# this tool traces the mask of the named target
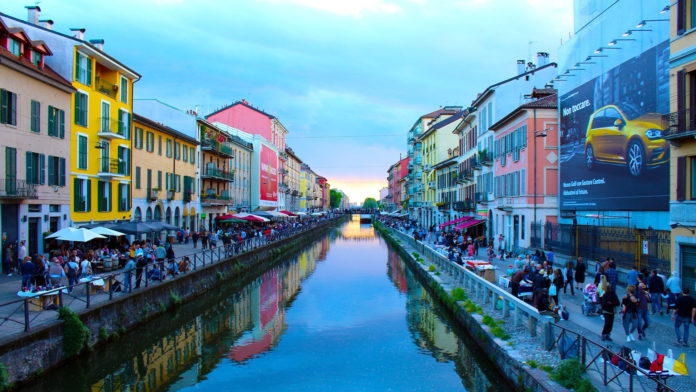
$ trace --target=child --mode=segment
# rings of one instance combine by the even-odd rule
[[[667,304],[667,314],[673,310],[676,309],[676,302],[677,298],[675,293],[672,293],[670,289],[666,288],[665,292],[666,293],[661,296],[666,300]]]

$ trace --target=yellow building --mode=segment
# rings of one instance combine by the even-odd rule
[[[199,143],[195,138],[139,115],[134,114],[133,152],[133,219],[137,221],[161,221],[181,227],[197,228],[197,213],[200,213],[200,205],[197,195],[197,181],[196,174],[198,166],[197,152]]]
[[[670,214],[672,258],[671,267],[673,271],[677,271],[682,280],[682,286],[696,291],[696,139],[696,118],[692,110],[696,110],[696,37],[696,15],[693,2],[676,2],[671,6],[670,47],[670,113],[667,131],[665,138],[671,142],[670,179]]]
[[[311,187],[308,187],[309,166],[303,163],[300,165],[299,180],[299,211],[307,211],[309,206],[308,201],[308,191]]]

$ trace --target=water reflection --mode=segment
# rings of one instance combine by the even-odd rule
[[[448,327],[448,321],[399,256],[378,237],[370,225],[360,225],[358,220],[353,220],[274,268],[240,287],[230,285],[128,334],[119,341],[44,377],[26,391],[89,390],[96,392],[156,391],[287,390],[310,391],[396,390],[400,391],[451,390],[487,391],[508,389],[498,381],[499,375],[469,347],[473,347],[459,330]]]

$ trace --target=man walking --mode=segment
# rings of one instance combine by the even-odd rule
[[[689,323],[696,323],[696,301],[689,294],[689,288],[682,288],[682,295],[678,297],[676,304],[676,308],[673,312],[672,318],[675,322],[675,330],[677,338],[677,344],[688,348]],[[684,329],[682,337],[680,337],[680,328],[683,324]]]
[[[652,305],[651,306],[652,314],[655,315],[658,311],[662,316],[661,296],[664,292],[664,283],[661,277],[657,276],[657,270],[653,270],[650,277],[648,279],[648,288],[650,295]]]

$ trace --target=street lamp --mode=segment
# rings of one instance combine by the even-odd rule
[[[537,223],[537,142],[536,138],[543,138],[547,136],[547,128],[539,131],[535,129],[534,131],[535,140],[534,141],[534,188],[533,201],[534,205],[533,212],[533,224],[536,225]],[[536,118],[535,120],[535,127],[536,129]]]

